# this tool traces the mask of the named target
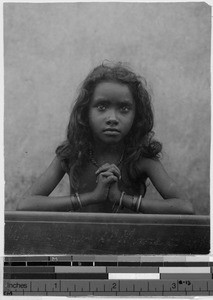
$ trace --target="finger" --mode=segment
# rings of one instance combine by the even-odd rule
[[[103,172],[98,175],[98,178],[101,174],[102,177],[108,177],[112,175],[116,176],[118,180],[119,179],[120,181],[121,177],[120,172],[119,174],[117,173],[113,170],[114,171],[108,170],[110,171]]]
[[[121,173],[119,169],[114,167],[114,166],[110,168],[109,171],[111,172],[120,179],[121,179]]]
[[[111,170],[115,170],[116,174],[119,174],[120,176],[120,172],[121,173],[119,168],[114,164],[111,164],[110,166],[110,170],[113,169]]]
[[[115,169],[119,170],[118,166],[114,165],[116,164],[111,164],[107,163],[105,164],[100,167],[99,167],[97,171],[101,170],[104,169],[102,170],[114,167]]]
[[[104,166],[111,168],[113,168],[119,171],[120,171],[120,170],[117,165],[113,164],[107,164]]]
[[[121,174],[120,170],[118,170],[113,167],[112,167],[107,170],[107,171],[112,173],[119,178]]]
[[[113,167],[119,171],[120,171],[120,170],[117,165],[113,164],[110,165]]]
[[[96,182],[97,184],[100,180],[101,178],[102,180],[102,182],[105,183],[109,183],[107,182],[111,183],[117,181],[118,181],[118,179],[113,173],[109,172],[103,172],[105,173],[101,173],[97,178]]]
[[[118,179],[116,176],[112,175],[110,176],[108,176],[105,181],[106,183],[110,184],[119,180]]]
[[[120,180],[121,176],[121,173],[119,168],[113,164],[111,165],[103,167],[105,166],[103,166],[97,170],[95,174],[98,175],[103,172],[108,171],[114,173],[114,175],[116,175]]]
[[[112,173],[110,172],[102,172],[104,173],[100,173],[97,177],[96,182],[97,183],[102,179],[103,181],[103,179],[108,177],[112,175]]]
[[[106,172],[102,172],[97,176],[99,177],[103,177],[101,178],[105,177],[108,177],[115,174],[112,173],[114,172],[107,171]]]
[[[97,169],[96,174],[101,172],[104,171],[108,170],[110,166],[110,165],[111,164],[107,163],[98,168],[98,171]]]

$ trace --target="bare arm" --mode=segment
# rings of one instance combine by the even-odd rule
[[[51,164],[46,170],[36,181],[24,194],[18,201],[17,210],[64,210],[66,206],[68,209],[68,197],[54,197],[48,197],[49,195],[54,189],[63,177],[65,173],[61,166],[60,160],[56,156]]]
[[[27,191],[18,202],[17,210],[36,211],[66,211],[75,210],[76,206],[78,206],[78,202],[75,195],[62,196],[58,197],[48,197],[63,177],[65,173],[61,166],[60,160],[56,156],[47,169],[36,181]],[[104,172],[98,176],[98,183],[96,188],[93,192],[89,193],[81,194],[80,199],[82,206],[87,206],[85,205],[101,202],[106,200],[108,193],[109,185],[117,178],[110,173]]]
[[[151,159],[145,159],[143,163],[145,171],[155,187],[162,197],[162,200],[155,200],[143,199],[141,210],[147,213],[151,212],[155,213],[182,214],[194,214],[194,210],[192,204],[187,198],[187,197],[183,192],[180,186],[177,185],[168,175],[160,161],[156,161]]]
[[[164,199],[156,200],[146,199],[142,199],[141,203],[139,207],[139,211],[144,213],[151,214],[194,214],[194,210],[191,203],[183,193],[177,185],[169,176],[165,170],[160,162],[150,159],[143,159],[141,162],[141,166],[139,166],[142,172],[145,172],[152,182],[155,187],[162,197]],[[133,207],[137,207],[138,202],[133,205],[133,197],[129,195],[124,195],[123,200],[123,204],[128,208],[133,209]],[[118,204],[120,197],[120,193],[116,187],[116,183],[112,185],[111,197],[112,201],[116,201]]]

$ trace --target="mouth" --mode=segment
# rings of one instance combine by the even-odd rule
[[[109,135],[116,135],[120,134],[120,131],[118,129],[112,128],[108,128],[103,130],[104,134]]]

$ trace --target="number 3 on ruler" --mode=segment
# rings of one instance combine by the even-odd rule
[[[176,281],[175,283],[174,281],[171,285],[172,289],[176,289],[177,287]]]

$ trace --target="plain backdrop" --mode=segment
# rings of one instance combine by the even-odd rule
[[[120,61],[127,62],[138,73],[145,76],[152,94],[155,118],[155,137],[163,143],[163,163],[170,176],[182,187],[192,201],[198,214],[209,214],[210,184],[210,44],[211,36],[211,7],[204,3],[187,3],[30,3],[4,3],[4,50],[5,98],[4,127],[5,143],[4,147],[5,169],[5,188],[6,210],[15,210],[17,199],[48,166],[54,157],[56,147],[64,140],[72,103],[77,95],[79,86],[90,70],[105,60]],[[65,177],[53,193],[53,195],[69,195],[69,179]],[[150,183],[146,197],[160,197]]]

